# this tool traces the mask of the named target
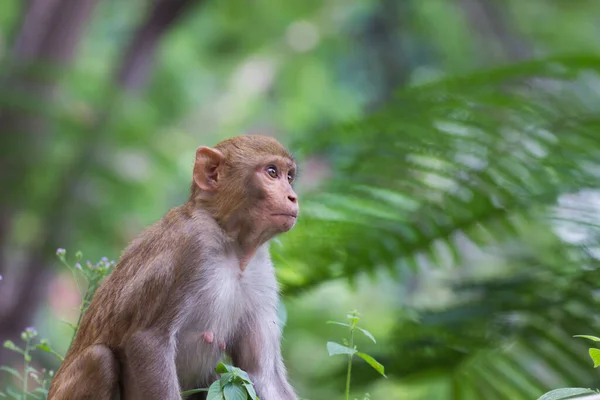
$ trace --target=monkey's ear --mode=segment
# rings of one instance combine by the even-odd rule
[[[225,157],[220,151],[213,148],[201,146],[196,150],[196,158],[193,173],[193,180],[200,189],[208,191],[213,191],[217,189],[217,184],[219,177],[219,167],[224,163]]]

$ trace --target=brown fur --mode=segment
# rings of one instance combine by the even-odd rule
[[[214,149],[198,148],[189,202],[169,211],[166,216],[142,233],[124,252],[114,271],[99,288],[82,320],[74,342],[51,384],[49,400],[108,399],[124,399],[167,400],[180,398],[180,391],[208,385],[215,379],[213,370],[221,349],[226,348],[238,366],[247,370],[253,379],[261,400],[293,400],[297,398],[287,380],[279,346],[280,334],[276,319],[278,289],[265,243],[276,235],[292,228],[298,210],[296,195],[284,174],[295,172],[295,160],[275,139],[255,135],[236,137],[217,144]],[[268,176],[265,167],[275,165],[282,176],[275,179]]]

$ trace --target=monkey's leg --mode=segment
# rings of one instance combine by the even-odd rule
[[[119,400],[119,365],[112,351],[108,347],[98,344],[87,347],[56,377],[58,382],[53,382],[53,387],[49,395],[48,400]]]
[[[175,361],[175,341],[159,331],[149,330],[133,334],[128,340],[124,347],[125,360],[123,364],[123,394],[125,400],[181,400]]]
[[[269,315],[257,316],[256,320],[250,322],[243,332],[235,341],[230,352],[234,364],[248,373],[253,381],[257,394],[261,400],[294,400],[298,398],[288,380],[280,349],[280,342],[281,332],[277,320],[276,312]]]
[[[178,350],[176,362],[178,367],[178,378],[182,391],[204,388],[206,389],[219,378],[215,371],[216,364],[221,357],[225,341],[217,337],[213,331],[201,331],[199,332],[190,332],[180,335],[177,346]],[[202,400],[206,399],[206,391],[187,396],[187,400]]]

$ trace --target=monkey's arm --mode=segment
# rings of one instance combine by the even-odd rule
[[[123,382],[122,387],[125,399],[170,400],[181,400],[175,360],[176,348],[175,336],[178,329],[177,318],[181,305],[181,298],[173,293],[175,267],[170,254],[164,251],[154,258],[138,263],[143,266],[126,280],[127,284],[120,292],[126,294],[121,296],[115,308],[121,311],[120,324],[125,325],[130,324],[129,332],[122,339],[121,345],[123,372]],[[127,261],[131,263],[136,262],[136,257]]]
[[[259,317],[248,323],[247,329],[243,330],[244,334],[236,340],[230,352],[235,365],[248,372],[255,386],[257,393],[261,400],[297,400],[297,396],[287,379],[287,375],[282,358],[280,346],[281,333],[275,312],[270,315]]]
[[[98,290],[82,319],[77,335],[63,363],[52,381],[49,398],[55,400],[92,398],[106,400],[116,400],[120,391],[122,398],[132,400],[181,400],[176,372],[174,337],[177,331],[177,311],[182,301],[172,294],[174,267],[170,255],[161,253],[153,258],[143,257],[149,252],[143,244],[125,254],[116,269],[104,282]]]

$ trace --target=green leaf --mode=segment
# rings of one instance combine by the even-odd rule
[[[350,326],[349,324],[335,321],[328,321],[325,323],[330,324],[334,324],[344,326],[349,328]]]
[[[248,397],[246,392],[244,388],[237,384],[230,383],[224,386],[223,389],[225,400],[246,400]]]
[[[252,384],[248,383],[243,383],[244,387],[245,387],[248,394],[252,400],[258,400],[258,398],[256,394],[256,392]]]
[[[600,366],[600,349],[592,348],[589,349],[589,354],[592,359],[594,363],[594,368],[598,368],[596,367]]]
[[[70,327],[72,330],[77,331],[77,326],[67,321],[62,320],[58,321]]]
[[[207,396],[207,400],[224,400],[224,398],[221,385],[219,380],[218,380],[214,382],[213,383],[209,388]]]
[[[52,354],[58,358],[62,361],[64,361],[64,357],[52,349],[49,345],[44,343],[44,344],[41,343],[34,346],[38,349],[46,352]]]
[[[327,342],[327,348],[330,356],[341,354],[346,354],[350,355],[354,354],[358,351],[357,350],[347,347],[335,342]]]
[[[52,353],[52,350],[49,345],[45,344],[40,344],[36,345],[36,348],[49,353]]]
[[[564,388],[560,389],[553,390],[545,394],[538,398],[538,400],[555,400],[572,399],[578,397],[584,396],[585,395],[596,394],[595,392],[589,389],[579,388]]]
[[[0,371],[4,371],[8,373],[9,373],[17,378],[22,381],[23,379],[19,372],[16,370],[10,367],[6,366],[0,366]]]
[[[205,388],[196,388],[198,389],[193,389],[181,392],[181,396],[184,397],[197,393],[206,392],[208,392],[209,389]]]
[[[21,348],[17,346],[10,340],[6,340],[3,345],[6,349],[20,353],[20,354],[24,354],[24,349]]]
[[[383,365],[378,362],[372,357],[367,354],[361,352],[357,352],[356,355],[362,358],[378,372],[383,376],[387,378],[385,374],[385,370]]]
[[[239,377],[248,382],[252,382],[248,374],[243,370],[237,367],[232,367],[232,370],[233,374]]]
[[[355,327],[361,331],[369,338],[375,343],[376,343],[376,341],[373,335],[368,331],[362,328],[358,327]]]
[[[222,374],[227,372],[231,372],[231,370],[228,366],[221,362],[220,362],[215,369],[215,370],[218,374]]]
[[[42,395],[47,397],[48,393],[48,390],[40,387],[38,387],[32,392],[34,393],[38,393],[42,394]]]
[[[235,377],[234,374],[228,372],[221,375],[221,380],[220,378],[221,386],[223,387],[227,384],[233,382]]]
[[[600,342],[600,338],[594,336],[586,335],[575,335],[572,337],[581,338],[585,338],[596,342]]]

